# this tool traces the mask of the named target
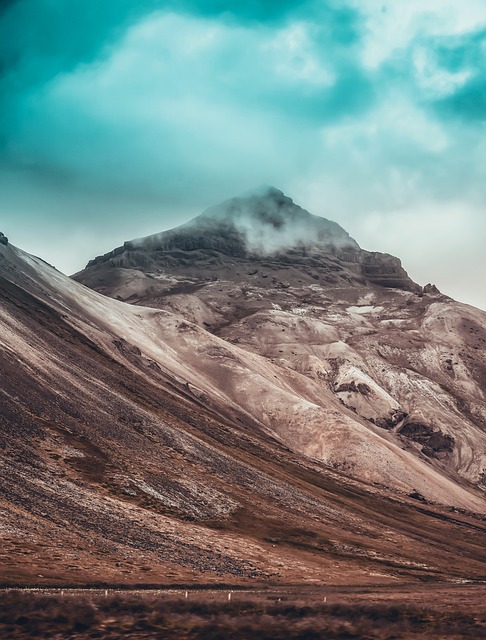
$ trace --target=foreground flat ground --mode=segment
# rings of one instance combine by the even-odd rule
[[[292,639],[309,640],[331,638],[394,639],[428,638],[432,639],[486,638],[486,584],[442,584],[435,584],[352,588],[293,586],[272,590],[266,589],[243,590],[215,589],[125,590],[75,590],[3,591],[0,595],[0,637],[14,640],[22,638],[76,639],[107,638],[200,640],[244,640],[249,639],[285,640]]]

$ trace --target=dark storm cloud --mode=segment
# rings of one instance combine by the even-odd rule
[[[355,39],[359,34],[356,22],[357,13],[347,8],[332,8],[325,2],[282,0],[278,2],[266,0],[249,0],[243,3],[225,2],[218,0],[103,0],[20,0],[4,0],[0,7],[0,62],[3,75],[11,78],[14,72],[18,81],[28,83],[42,81],[53,75],[94,59],[105,46],[122,34],[125,29],[138,20],[156,11],[170,11],[205,17],[218,17],[238,23],[273,23],[284,20],[292,16],[318,17],[324,20],[336,38],[346,41]],[[19,79],[17,71],[24,73]]]
[[[292,19],[318,20],[326,24],[329,31],[333,33],[333,38],[344,43],[354,41],[360,37],[360,14],[356,9],[336,0],[249,0],[245,2],[236,3],[232,1],[212,0],[169,0],[165,2],[159,2],[159,8],[204,17],[217,17],[229,22],[251,25],[260,24],[268,24],[277,25]]]

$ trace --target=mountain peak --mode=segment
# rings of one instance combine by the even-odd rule
[[[337,223],[311,213],[298,205],[282,191],[272,186],[264,185],[242,195],[224,201],[207,209],[197,217],[174,229],[128,242],[112,251],[89,262],[88,269],[108,262],[115,267],[154,270],[167,265],[192,268],[197,278],[204,272],[206,278],[221,277],[214,272],[220,270],[227,279],[231,271],[230,266],[237,261],[266,262],[269,258],[276,264],[300,266],[305,262],[307,271],[320,266],[322,274],[315,273],[315,278],[328,277],[323,281],[329,285],[331,276],[324,276],[329,270],[342,272],[342,281],[348,283],[363,278],[382,286],[415,290],[419,287],[410,280],[398,259],[388,255],[363,251],[352,237]],[[242,275],[235,272],[231,277],[238,278]],[[84,276],[77,274],[82,281]]]
[[[272,185],[267,184],[263,184],[244,193],[241,197],[259,197],[280,198],[282,197],[291,200],[284,192],[277,188]]]
[[[360,249],[358,245],[343,228],[336,223],[310,213],[298,205],[282,191],[270,185],[264,185],[240,196],[232,198],[205,210],[201,215],[182,226],[179,230],[198,232],[214,232],[218,229],[223,230],[227,233],[232,231],[239,234],[248,252],[263,255],[274,254],[287,249],[317,246],[321,249],[329,247]]]

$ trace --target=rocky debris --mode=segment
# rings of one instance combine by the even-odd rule
[[[367,384],[363,383],[356,383],[354,380],[349,383],[343,383],[338,386],[335,390],[336,393],[345,392],[352,392],[359,393],[367,397],[371,392],[371,388]]]
[[[131,357],[135,356],[140,357],[142,353],[139,347],[130,344],[122,338],[113,339],[112,343],[119,351],[121,353],[127,357]]]
[[[428,457],[434,458],[439,458],[451,453],[453,451],[455,441],[453,437],[440,431],[434,431],[433,427],[416,422],[412,422],[405,425],[399,429],[398,433],[407,438],[422,445],[422,452]]]
[[[423,293],[425,294],[434,296],[435,295],[441,295],[440,291],[435,284],[427,283],[423,288]]]
[[[5,246],[8,245],[8,239],[1,231],[0,234],[0,244],[5,245]]]
[[[375,420],[375,424],[380,427],[384,429],[391,430],[401,422],[408,416],[408,413],[401,410],[395,410],[390,413],[388,417],[383,418]]]
[[[425,503],[427,503],[427,501],[425,497],[420,493],[416,491],[415,491],[408,493],[408,497],[419,501]]]

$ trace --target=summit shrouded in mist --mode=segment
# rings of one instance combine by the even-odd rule
[[[176,228],[156,234],[130,241],[108,253],[90,260],[85,270],[76,274],[76,279],[94,286],[98,279],[112,281],[113,273],[109,277],[103,273],[107,266],[124,270],[133,269],[156,273],[167,266],[183,268],[187,275],[193,271],[196,278],[204,272],[207,278],[239,280],[249,263],[268,262],[283,265],[299,265],[309,273],[317,268],[312,278],[319,279],[327,274],[326,286],[333,286],[341,280],[346,283],[352,281],[359,285],[366,280],[382,286],[412,290],[421,289],[408,276],[402,267],[399,259],[387,254],[362,250],[355,240],[337,223],[310,213],[298,205],[281,191],[271,186],[264,186],[206,209],[199,216]],[[242,271],[234,266],[241,263]]]
[[[321,217],[313,215],[295,203],[279,189],[265,185],[242,196],[233,198],[209,208],[196,218],[183,227],[191,230],[200,229],[210,230],[225,227],[229,230],[234,229],[243,236],[248,251],[263,255],[275,253],[289,248],[313,246],[360,249],[357,244],[342,227],[336,223]]]
[[[359,245],[344,229],[334,222],[310,213],[298,205],[281,191],[271,186],[263,186],[241,196],[232,198],[207,209],[200,215],[177,228],[128,242],[123,246],[90,262],[88,267],[119,255],[127,250],[156,251],[172,251],[178,249],[184,251],[206,250],[219,252],[225,255],[241,258],[253,255],[268,256],[294,249],[334,252],[338,249],[359,251]]]
[[[271,186],[265,185],[240,196],[229,199],[207,209],[200,215],[178,228],[128,243],[128,246],[167,250],[178,248],[183,250],[206,249],[219,251],[224,254],[240,257],[251,254],[262,256],[275,254],[289,249],[308,249],[317,248],[330,250],[340,248],[359,249],[358,244],[336,223],[310,213],[298,205],[281,191]]]

